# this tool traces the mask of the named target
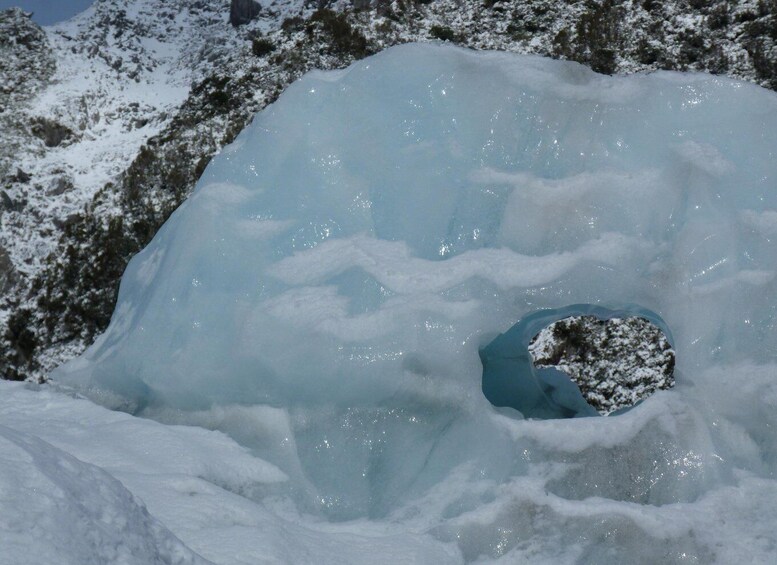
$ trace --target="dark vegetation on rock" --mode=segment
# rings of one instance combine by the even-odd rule
[[[3,294],[12,288],[16,279],[14,267],[5,249],[0,246],[0,294]]]
[[[272,17],[249,0],[232,0],[228,14],[252,61],[246,73],[230,73],[229,62],[240,54],[214,55],[208,74],[198,75],[184,104],[158,135],[148,138],[129,167],[103,188],[85,210],[54,222],[60,236],[59,249],[48,258],[42,271],[27,278],[13,274],[13,265],[0,272],[4,292],[2,310],[7,312],[5,327],[0,329],[0,375],[6,378],[40,377],[45,375],[47,352],[67,344],[68,356],[80,352],[107,326],[114,306],[121,274],[129,259],[142,248],[189,193],[214,154],[237,135],[256,112],[277,98],[285,87],[310,69],[340,69],[353,61],[398,43],[417,40],[442,40],[477,49],[495,48],[577,61],[605,74],[666,69],[704,71],[746,79],[777,90],[777,0],[760,0],[747,4],[724,0],[463,0],[455,3],[449,0],[359,0],[352,7],[334,10],[326,1],[276,23],[276,30],[263,34],[256,29],[257,18]],[[14,112],[7,111],[45,86],[56,65],[46,34],[23,11],[17,9],[0,11],[0,77],[10,77],[0,85],[0,128],[13,126]],[[95,23],[105,36],[101,40],[129,46],[143,30],[143,22],[133,20],[119,8]],[[0,210],[24,209],[24,198],[9,197],[8,187],[31,184],[29,175],[18,170],[17,159],[0,160]],[[75,132],[43,117],[41,122],[28,124],[48,148],[77,141]],[[104,60],[117,73],[136,77],[144,65],[141,60],[115,58],[110,52],[92,44],[89,54]],[[140,115],[136,127],[143,127],[148,120]],[[229,26],[224,3],[222,25]]]
[[[431,37],[443,41],[455,41],[456,37],[455,32],[451,28],[443,26],[437,25],[433,25],[429,31]]]
[[[276,47],[273,41],[269,39],[260,37],[252,39],[252,52],[255,56],[260,57],[266,56],[274,51]]]

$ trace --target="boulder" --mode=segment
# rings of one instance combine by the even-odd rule
[[[16,174],[9,179],[13,182],[16,182],[20,183],[25,184],[31,180],[31,175],[27,173],[20,168],[17,168]]]
[[[65,141],[73,137],[74,133],[70,128],[55,121],[43,117],[39,117],[32,120],[31,127],[32,134],[40,139],[44,142],[45,146],[50,148],[59,146]]]
[[[72,189],[73,185],[72,181],[66,176],[57,176],[52,179],[50,183],[47,191],[47,195],[51,196],[55,196],[60,195]]]
[[[230,23],[235,27],[249,23],[251,21],[257,17],[261,11],[261,7],[260,4],[253,0],[232,0],[230,8]]]

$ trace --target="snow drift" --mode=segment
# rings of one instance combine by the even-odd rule
[[[102,563],[164,565],[206,565],[210,563],[193,553],[147,512],[146,508],[116,479],[100,468],[87,464],[31,435],[0,425],[0,522],[0,563],[7,564],[56,562],[71,565],[98,564]]]
[[[455,561],[502,557],[550,562],[766,561],[775,541],[775,512],[759,503],[775,495],[777,401],[776,296],[777,237],[777,97],[764,89],[710,76],[666,73],[631,77],[604,77],[571,63],[437,46],[408,45],[389,50],[338,73],[311,73],[291,87],[209,165],[195,192],[126,270],[111,327],[86,354],[53,374],[109,406],[167,421],[193,423],[225,431],[289,477],[271,491],[253,490],[255,501],[270,496],[291,501],[297,512],[330,520],[387,521],[457,547]],[[478,349],[530,311],[578,303],[636,303],[659,314],[672,330],[677,356],[677,388],[657,394],[619,418],[569,422],[524,420],[517,410],[497,410],[483,397]]]

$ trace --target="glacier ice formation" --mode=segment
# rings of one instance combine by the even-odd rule
[[[282,487],[250,494],[290,500],[298,512],[331,520],[386,520],[455,546],[463,561],[497,558],[553,562],[652,562],[765,560],[777,516],[763,501],[774,499],[777,464],[777,327],[777,245],[777,97],[770,91],[718,77],[671,73],[626,77],[599,76],[576,64],[498,53],[476,53],[445,46],[406,45],[364,60],[341,72],[311,73],[293,85],[208,166],[195,192],[127,268],[110,328],[86,354],[53,374],[109,406],[167,421],[193,423],[223,430],[289,476]],[[529,311],[578,303],[637,303],[659,314],[672,330],[677,354],[677,385],[617,418],[535,421],[511,409],[495,409],[482,394],[479,349]]]

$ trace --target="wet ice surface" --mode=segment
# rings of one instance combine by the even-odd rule
[[[775,313],[777,95],[762,89],[709,76],[660,73],[638,77],[602,77],[567,62],[410,44],[359,62],[345,72],[310,74],[293,86],[208,167],[197,189],[126,271],[111,328],[85,355],[54,374],[99,402],[169,423],[186,423],[223,431],[286,476],[281,482],[235,489],[248,502],[311,524],[347,523],[357,531],[398,530],[453,563],[498,560],[543,563],[768,562],[777,548],[774,473],[777,468],[777,374]],[[530,311],[578,303],[637,303],[659,314],[672,330],[677,356],[677,384],[617,418],[529,421],[514,409],[495,409],[482,394],[479,349]],[[341,562],[358,562],[358,542],[332,533]],[[409,538],[399,536],[375,545],[377,555],[386,559]],[[283,562],[282,550],[268,543],[267,556]],[[289,539],[305,537],[289,526]]]

